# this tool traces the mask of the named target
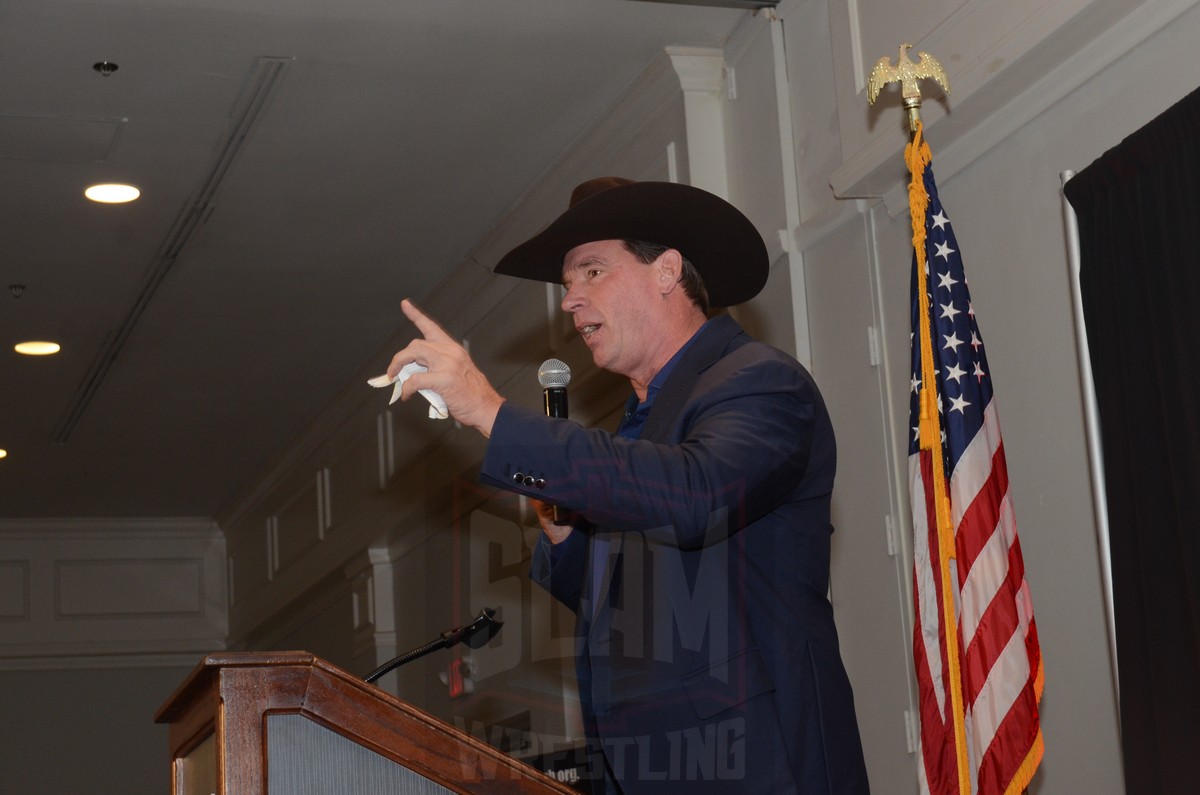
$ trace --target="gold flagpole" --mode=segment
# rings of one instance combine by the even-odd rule
[[[932,350],[933,341],[927,294],[927,267],[925,251],[925,221],[929,198],[924,186],[923,174],[932,157],[924,138],[920,115],[921,97],[918,81],[925,78],[935,79],[949,93],[949,82],[939,62],[924,52],[918,53],[920,61],[915,63],[908,58],[909,44],[901,44],[896,66],[885,56],[876,63],[868,82],[868,99],[873,104],[881,89],[887,84],[900,82],[912,137],[905,150],[905,159],[911,174],[909,196],[917,279],[922,381],[918,396],[920,409],[919,448],[932,454],[935,517],[938,541],[941,582],[942,622],[946,640],[957,777],[960,795],[971,795],[958,629],[951,565],[956,556],[954,527],[945,473],[935,371]]]

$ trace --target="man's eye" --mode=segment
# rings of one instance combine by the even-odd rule
[[[597,268],[592,268],[587,271],[587,278],[593,278],[597,275],[601,273],[601,270]]]

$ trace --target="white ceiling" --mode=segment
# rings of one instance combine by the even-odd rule
[[[399,323],[399,298],[424,294],[448,273],[540,174],[667,45],[719,46],[747,12],[717,8],[606,0],[6,0],[0,8],[0,448],[0,517],[213,516],[342,388]],[[144,198],[130,206],[101,206],[82,199],[83,186],[108,179],[140,185]],[[30,338],[61,341],[59,356],[33,359],[12,353],[12,344]],[[105,59],[120,67],[107,78],[91,68]],[[26,286],[19,299],[9,295],[12,283]]]

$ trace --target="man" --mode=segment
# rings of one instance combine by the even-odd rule
[[[597,791],[635,793],[865,793],[868,789],[849,682],[842,666],[829,601],[829,506],[835,467],[834,436],[821,396],[805,368],[785,354],[749,338],[729,316],[707,317],[708,304],[727,307],[750,299],[765,285],[769,265],[765,245],[750,221],[724,200],[690,186],[604,178],[579,185],[566,212],[543,231],[502,258],[495,272],[564,284],[563,304],[599,366],[629,378],[634,391],[616,435],[505,403],[459,345],[407,301],[401,306],[423,335],[397,354],[388,371],[393,374],[414,360],[429,368],[403,385],[404,398],[424,388],[441,393],[452,415],[490,438],[481,480],[536,498],[544,531],[534,552],[532,577],[576,613],[579,690]],[[547,503],[572,509],[578,518],[567,528],[553,524]]]

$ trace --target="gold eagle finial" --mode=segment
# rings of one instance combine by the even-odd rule
[[[926,52],[918,52],[919,61],[914,62],[907,56],[912,45],[905,43],[900,45],[897,63],[894,67],[887,56],[880,58],[870,73],[867,87],[869,104],[873,104],[883,87],[894,82],[900,82],[904,104],[909,112],[910,124],[915,124],[921,102],[919,83],[921,79],[930,78],[939,83],[948,95],[950,92],[949,81],[941,64]]]

